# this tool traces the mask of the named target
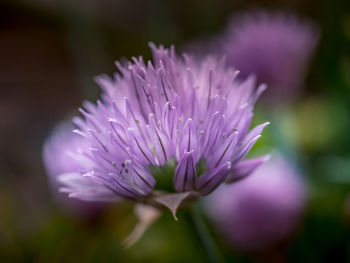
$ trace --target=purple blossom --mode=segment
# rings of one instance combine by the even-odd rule
[[[199,56],[202,56],[207,53],[211,53],[221,56],[226,56],[227,64],[234,67],[241,72],[237,76],[243,80],[253,73],[256,76],[259,83],[266,83],[268,88],[263,97],[267,101],[280,103],[298,95],[301,91],[310,61],[316,47],[319,37],[319,32],[317,27],[309,21],[300,19],[290,14],[278,13],[272,13],[260,10],[236,15],[231,18],[227,27],[221,35],[204,38],[199,38],[186,45],[185,49]]]
[[[282,157],[277,155],[263,165],[247,178],[234,185],[223,186],[210,196],[206,204],[210,215],[218,229],[231,245],[237,249],[244,250],[259,250],[268,248],[289,237],[297,227],[302,215],[306,201],[306,188],[305,184],[293,166]]]
[[[104,75],[96,79],[102,90],[102,97],[96,105],[86,101],[81,112],[84,117],[75,117],[73,121],[77,128],[73,131],[79,138],[77,143],[68,143],[72,155],[69,160],[77,165],[57,177],[64,186],[60,189],[71,197],[89,201],[96,200],[110,201],[121,198],[148,203],[157,202],[167,206],[174,211],[184,198],[190,196],[207,195],[225,181],[234,181],[248,174],[264,161],[260,159],[247,161],[243,160],[258,139],[267,122],[249,130],[255,102],[265,87],[262,85],[256,89],[254,78],[248,78],[242,82],[236,80],[236,72],[231,68],[226,68],[224,61],[213,58],[207,58],[201,62],[194,61],[190,56],[177,57],[173,47],[167,50],[161,46],[157,48],[152,43],[153,61],[145,63],[141,56],[123,65],[117,62],[118,71],[112,79]],[[158,170],[163,171],[159,176],[171,178],[173,191],[165,192],[158,184],[157,177],[151,171]],[[55,158],[55,151],[46,150],[44,154],[46,158]]]
[[[234,66],[241,72],[240,77],[245,78],[253,73],[257,76],[259,82],[267,83],[269,90],[265,95],[265,99],[277,101],[282,98],[286,99],[297,94],[302,86],[304,81],[304,76],[306,72],[308,64],[316,46],[319,36],[317,28],[308,21],[304,21],[294,16],[281,13],[270,13],[262,11],[257,11],[232,18],[226,32],[220,41],[222,46],[223,53],[227,56],[227,63]]]

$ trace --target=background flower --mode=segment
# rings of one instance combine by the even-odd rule
[[[279,99],[287,100],[297,95],[304,84],[305,76],[312,56],[319,38],[319,33],[317,27],[307,20],[302,20],[296,16],[284,13],[276,13],[261,11],[254,12],[237,15],[232,17],[227,30],[220,41],[223,48],[223,52],[227,57],[227,63],[234,66],[240,71],[240,75],[243,79],[252,74],[256,75],[259,82],[266,83],[270,89],[264,96],[266,100],[272,100],[278,103]]]
[[[262,250],[271,247],[288,238],[296,229],[303,213],[306,202],[306,186],[300,175],[292,165],[286,159],[276,154],[273,158],[258,169],[250,176],[234,185],[223,186],[210,196],[207,205],[210,217],[214,220],[215,225],[220,232],[233,247],[240,250]]]
[[[238,77],[244,79],[252,74],[256,76],[259,83],[265,83],[269,87],[263,96],[265,101],[280,103],[284,102],[296,97],[302,90],[310,61],[316,47],[319,37],[319,30],[314,24],[307,20],[303,20],[296,16],[288,13],[278,12],[269,12],[260,10],[250,12],[240,13],[231,17],[227,26],[223,33],[209,37],[202,37],[188,43],[184,46],[184,50],[195,53],[198,57],[204,56],[208,53],[212,53],[220,56],[225,56],[229,66],[232,66],[239,71]]]

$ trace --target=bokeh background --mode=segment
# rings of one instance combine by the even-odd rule
[[[228,18],[233,14],[256,8],[287,11],[308,18],[321,28],[321,37],[308,71],[304,94],[290,106],[283,107],[275,123],[263,133],[263,138],[253,150],[263,152],[276,147],[283,149],[296,159],[309,186],[309,199],[303,221],[289,243],[284,260],[288,262],[350,262],[350,40],[350,4],[348,0],[275,1],[183,0],[127,0],[1,0],[0,5],[0,232],[0,262],[205,262],[207,258],[203,248],[191,233],[192,226],[180,218],[186,216],[179,212],[180,222],[175,222],[167,212],[148,230],[143,238],[132,248],[124,250],[120,244],[137,222],[130,203],[111,205],[105,213],[82,218],[58,205],[51,193],[41,156],[43,142],[57,122],[78,113],[78,108],[84,99],[97,100],[99,90],[92,77],[102,73],[112,74],[115,70],[114,61],[140,55],[150,59],[149,41],[166,45],[175,44],[179,51],[193,40],[213,36],[224,29]],[[224,260],[228,262],[257,262],[266,258],[230,250],[219,239],[218,243]],[[268,120],[268,114],[264,114],[263,105],[257,106],[255,119],[256,123]],[[274,131],[278,127],[279,137]]]

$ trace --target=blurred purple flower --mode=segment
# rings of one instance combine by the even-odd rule
[[[306,185],[294,168],[284,159],[280,156],[274,156],[272,160],[268,161],[247,178],[234,185],[223,186],[210,196],[206,203],[210,218],[212,218],[218,229],[231,245],[235,248],[240,250],[255,251],[269,248],[288,238],[296,229],[301,218],[306,202]]]
[[[262,11],[257,11],[252,13],[239,16],[233,17],[226,32],[221,41],[224,53],[226,54],[228,64],[235,66],[241,72],[239,76],[245,78],[252,73],[256,75],[259,82],[266,83],[271,91],[266,93],[265,97],[269,100],[287,99],[291,96],[297,95],[304,82],[304,77],[306,70],[319,38],[318,30],[314,25],[307,21],[302,21],[295,16],[279,13],[274,14]]]
[[[75,199],[68,198],[66,194],[56,192],[63,185],[57,181],[58,175],[79,171],[86,167],[92,167],[91,161],[82,154],[82,153],[88,149],[88,145],[82,139],[82,137],[72,132],[74,126],[70,123],[61,123],[54,131],[50,137],[46,141],[43,150],[43,159],[46,170],[49,176],[49,181],[56,199],[69,213],[80,219],[92,219],[100,215],[106,208],[106,204],[101,202],[88,203]]]
[[[225,56],[227,60],[227,64],[234,67],[241,72],[237,76],[242,79],[252,74],[256,76],[259,83],[267,83],[268,89],[263,96],[265,100],[279,103],[296,96],[300,93],[311,57],[313,54],[319,38],[318,28],[309,21],[303,21],[296,16],[280,13],[271,13],[263,11],[254,11],[231,17],[228,27],[224,33],[216,37],[198,39],[186,45],[185,49],[199,56],[202,56],[207,53],[212,53],[219,56]]]
[[[60,189],[71,197],[89,201],[111,201],[122,198],[148,203],[157,202],[168,207],[174,212],[182,200],[190,196],[207,195],[225,181],[234,181],[248,174],[263,162],[264,158],[242,161],[259,137],[267,123],[262,124],[249,131],[254,103],[265,88],[261,86],[255,91],[254,78],[249,78],[243,82],[236,81],[236,72],[230,68],[226,68],[224,62],[210,58],[198,63],[185,54],[183,58],[176,56],[174,48],[168,49],[151,45],[153,53],[153,62],[144,63],[142,57],[136,58],[124,65],[116,63],[120,73],[116,73],[113,79],[103,76],[96,79],[103,91],[102,98],[97,104],[85,103],[85,110],[81,110],[84,118],[76,117],[73,122],[78,126],[74,131],[80,138],[76,145],[69,143],[74,149],[71,161],[76,163],[78,169],[72,169],[59,176],[59,181],[65,186]],[[157,180],[151,172],[153,168],[163,171],[159,176],[164,177],[170,176],[175,192],[166,193],[157,187]],[[45,156],[50,155],[56,156],[54,152],[46,151]]]

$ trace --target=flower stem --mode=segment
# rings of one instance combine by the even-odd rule
[[[193,206],[189,212],[189,220],[192,228],[204,249],[207,254],[208,258],[211,263],[216,263],[223,262],[222,257],[219,252],[219,250],[216,245],[214,241],[207,228],[206,224],[203,219],[198,207],[194,204]]]

